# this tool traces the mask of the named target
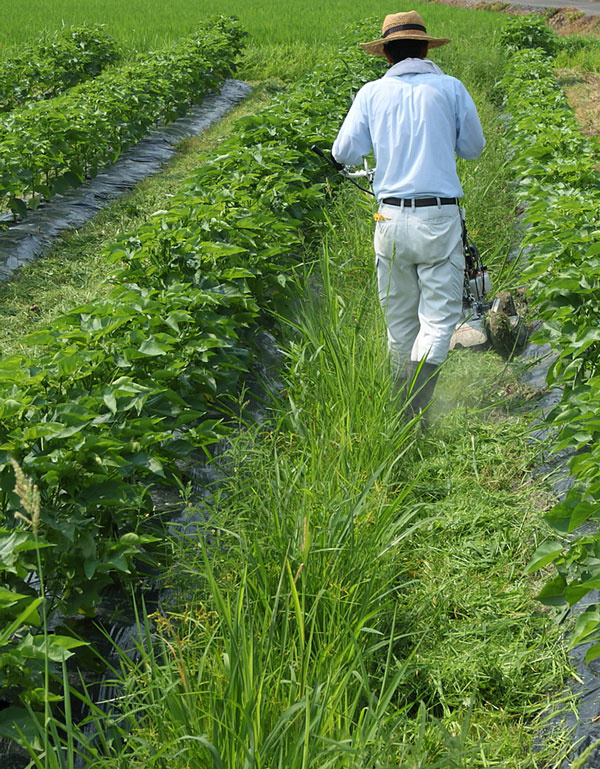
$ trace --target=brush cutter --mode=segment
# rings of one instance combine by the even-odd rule
[[[463,313],[451,340],[450,348],[459,347],[481,348],[488,345],[488,336],[484,320],[485,314],[491,309],[491,302],[487,301],[487,296],[491,289],[490,275],[481,258],[479,251],[467,232],[464,209],[461,209],[462,239],[465,257],[465,265],[463,291]],[[316,145],[312,145],[311,150],[332,166],[339,173],[362,191],[374,197],[372,190],[358,183],[356,179],[365,179],[371,186],[375,170],[369,167],[366,158],[362,169],[354,170],[337,162],[331,154],[327,155]]]

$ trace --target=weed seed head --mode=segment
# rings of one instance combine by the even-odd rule
[[[18,497],[23,508],[29,517],[17,511],[14,515],[16,519],[21,520],[31,527],[36,535],[38,532],[41,518],[40,513],[40,498],[38,487],[30,479],[26,477],[22,469],[15,459],[11,457],[10,461],[14,471],[16,480],[14,490]]]

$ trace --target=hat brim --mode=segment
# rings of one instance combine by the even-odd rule
[[[365,43],[360,43],[360,46],[367,52],[373,55],[384,56],[384,44],[396,40],[416,40],[428,42],[428,48],[433,48],[442,46],[450,42],[450,39],[442,38],[437,38],[424,34],[409,34],[398,32],[387,37]]]

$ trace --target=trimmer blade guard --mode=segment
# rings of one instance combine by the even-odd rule
[[[483,317],[477,318],[464,317],[458,324],[451,338],[450,349],[463,349],[484,350],[490,348],[490,342]]]

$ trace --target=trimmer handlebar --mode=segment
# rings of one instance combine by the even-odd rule
[[[312,145],[310,149],[329,164],[353,184],[362,191],[374,197],[374,193],[369,189],[358,184],[355,180],[357,178],[366,178],[371,184],[374,171],[368,168],[366,158],[364,161],[364,169],[360,171],[351,171],[350,168],[336,161],[330,151],[329,155],[324,153],[318,145]]]

